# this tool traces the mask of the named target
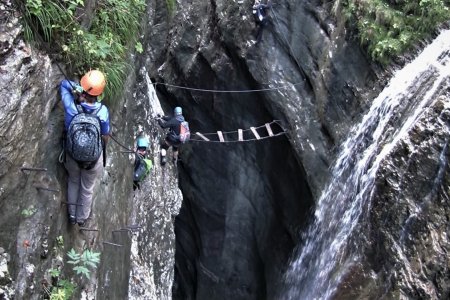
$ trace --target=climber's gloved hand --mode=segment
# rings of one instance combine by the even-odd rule
[[[72,92],[74,95],[78,95],[78,96],[82,94],[83,90],[84,89],[80,86],[82,85],[76,84],[72,86]]]

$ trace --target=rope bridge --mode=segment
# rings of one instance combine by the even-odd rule
[[[287,134],[287,132],[282,126],[280,120],[273,120],[272,122],[256,127],[251,127],[248,129],[239,129],[236,131],[231,131],[227,132],[219,131],[212,133],[205,133],[195,132],[195,136],[200,138],[191,137],[190,141],[195,142],[222,143],[233,143],[255,141],[271,138]]]

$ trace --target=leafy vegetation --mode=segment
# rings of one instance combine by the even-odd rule
[[[42,281],[43,295],[43,299],[58,300],[69,300],[73,298],[77,286],[74,282],[74,278],[64,278],[62,270],[64,265],[61,255],[63,250],[64,242],[63,236],[59,235],[56,239],[57,246],[55,246],[55,251],[54,255],[55,257],[53,267],[47,270],[47,276]],[[66,263],[73,265],[73,271],[82,278],[83,276],[89,279],[92,270],[96,269],[100,259],[100,253],[87,249],[78,254],[73,248],[66,253],[69,259]]]
[[[74,265],[73,270],[79,275],[85,275],[89,280],[90,276],[90,272],[91,272],[89,268],[95,269],[100,260],[100,253],[98,252],[91,251],[87,249],[81,254],[75,252],[73,248],[67,253],[70,259],[67,263]]]
[[[70,300],[75,290],[76,286],[75,284],[67,280],[59,279],[61,272],[59,269],[51,268],[48,272],[52,279],[51,281],[52,285],[48,286],[43,284],[43,288],[45,293],[44,299],[57,300]]]
[[[50,296],[50,300],[69,300],[73,294],[75,290],[76,286],[71,282],[67,280],[60,280],[57,286],[52,289]]]
[[[89,30],[82,26],[81,21],[84,16],[84,0],[26,0],[23,18],[25,36],[28,41],[38,41],[38,36],[42,35],[43,40],[58,52],[62,52],[64,61],[69,64],[76,75],[81,76],[91,69],[100,69],[106,74],[108,82],[105,92],[107,99],[120,92],[126,75],[126,53],[129,47],[137,47],[141,44],[136,42],[140,18],[145,9],[145,0],[98,0],[95,15]]]
[[[373,60],[383,63],[388,63],[392,57],[403,53],[419,40],[425,38],[432,33],[441,24],[450,19],[450,0],[344,0],[343,4],[344,8],[344,14],[350,25],[355,27],[358,31],[361,44],[367,47],[368,52]]]
[[[175,10],[176,4],[176,0],[166,0],[167,9],[170,14],[173,14]]]
[[[63,247],[64,245],[64,239],[62,235],[58,235],[60,236],[57,236],[56,241],[56,243],[58,247]]]
[[[24,209],[21,211],[21,215],[25,217],[29,217],[33,215],[33,214],[37,212],[37,208],[36,208],[32,205],[28,206],[30,207]]]
[[[51,277],[59,277],[60,275],[60,271],[59,269],[55,269],[53,268],[49,270],[49,273]]]

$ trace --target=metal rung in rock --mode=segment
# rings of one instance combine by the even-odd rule
[[[100,230],[93,228],[83,227],[79,227],[79,230],[82,231],[93,231],[97,232]]]
[[[204,135],[199,132],[196,132],[196,135],[200,136],[203,140],[208,141],[210,140],[204,136]]]
[[[238,129],[238,141],[243,141],[243,130],[242,129]]]
[[[83,204],[73,204],[65,201],[61,201],[62,204],[71,205],[79,206],[83,206]]]
[[[269,123],[265,123],[265,126],[267,131],[269,135],[269,136],[273,136],[274,135]]]
[[[217,132],[220,142],[225,142],[223,135],[224,134],[220,131],[217,131]]]
[[[250,127],[251,131],[252,131],[256,138],[257,139],[258,139],[259,141],[260,137],[255,128],[254,127]]]
[[[103,244],[106,244],[118,247],[122,247],[124,245],[109,242],[103,242]]]
[[[22,167],[19,169],[23,172],[24,171],[40,171],[47,172],[47,168],[42,168],[26,167]]]
[[[36,189],[41,190],[56,192],[61,192],[57,189],[52,188],[41,186],[34,186]]]

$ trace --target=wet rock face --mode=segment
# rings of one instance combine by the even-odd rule
[[[5,300],[14,299],[14,295],[13,282],[8,270],[8,264],[10,260],[10,254],[6,253],[4,249],[0,247],[0,298]]]
[[[369,237],[372,244],[368,250],[371,266],[377,275],[380,288],[377,295],[391,298],[400,295],[409,298],[432,299],[446,299],[450,295],[449,274],[449,259],[450,243],[448,237],[450,212],[448,194],[448,187],[450,183],[449,155],[450,117],[449,97],[443,93],[432,107],[428,107],[423,117],[413,129],[409,136],[400,143],[384,163],[377,181],[377,190],[370,219],[372,226]]]
[[[448,238],[450,213],[448,196],[450,179],[449,157],[450,109],[448,92],[450,82],[447,78],[436,94],[431,104],[424,108],[419,119],[383,160],[377,173],[372,199],[367,212],[361,220],[360,229],[347,251],[362,250],[358,258],[359,262],[349,271],[333,296],[337,299],[396,299],[400,298],[411,299],[446,299],[450,296],[449,273],[449,259],[450,243]]]
[[[288,1],[275,5],[270,13],[270,22],[264,30],[262,42],[256,46],[254,36],[256,30],[251,13],[252,1],[193,1],[179,5],[173,13],[167,12],[164,2],[152,3],[148,7],[150,25],[145,38],[148,58],[147,67],[151,78],[156,82],[207,90],[239,90],[272,89],[265,92],[227,93],[180,89],[172,86],[156,85],[165,111],[170,112],[175,105],[181,105],[193,132],[213,133],[218,130],[231,131],[262,125],[275,119],[281,120],[288,131],[288,136],[243,144],[221,144],[193,142],[183,147],[181,156],[180,181],[184,196],[181,212],[176,221],[177,245],[174,296],[178,299],[257,299],[273,297],[284,265],[298,239],[297,231],[307,222],[310,209],[328,177],[328,167],[333,158],[333,150],[345,135],[346,131],[366,103],[366,95],[362,94],[376,77],[356,43],[349,42],[335,8],[317,1],[309,2]]]

